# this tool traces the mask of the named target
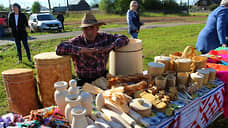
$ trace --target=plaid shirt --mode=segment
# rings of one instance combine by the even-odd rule
[[[83,47],[88,48],[99,48],[112,45],[114,46],[114,49],[117,49],[128,44],[129,40],[126,36],[122,35],[115,34],[115,35],[104,33],[102,33],[98,32],[97,36],[94,42],[90,42],[86,40],[86,39],[82,34],[77,37],[71,39],[71,40],[63,42],[58,45],[56,49],[56,54],[59,55],[71,55],[74,65],[75,71],[80,79],[95,78],[97,78],[105,74],[106,66],[108,61],[109,53],[112,50],[97,53],[93,53],[92,56],[89,56],[88,53],[80,53],[80,49]]]

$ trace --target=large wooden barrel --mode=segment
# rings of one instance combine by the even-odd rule
[[[142,60],[142,41],[138,39],[130,39],[130,41],[127,46],[121,48],[114,51],[110,52],[109,71],[110,74],[115,75],[126,75],[131,74],[142,73],[143,69]]]
[[[70,57],[68,56],[57,56],[55,52],[49,52],[45,53],[42,53],[34,56],[34,60],[37,73],[37,81],[39,89],[40,95],[40,100],[44,108],[52,105],[55,105],[54,96],[55,89],[54,87],[54,83],[60,81],[68,81],[72,79],[72,71]]]
[[[2,72],[3,81],[5,86],[5,89],[7,93],[7,97],[9,109],[9,111],[23,115],[25,115],[29,114],[31,110],[37,109],[38,105],[37,100],[37,94],[34,83],[33,70],[31,69],[27,69],[21,68],[19,69],[13,69],[7,70]]]

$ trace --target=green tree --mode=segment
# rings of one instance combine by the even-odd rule
[[[163,3],[163,9],[168,10],[173,10],[171,11],[178,10],[179,7],[175,0],[164,0]]]
[[[35,1],[32,6],[32,13],[39,13],[40,11],[41,6],[39,2],[37,1]]]
[[[133,0],[101,0],[99,4],[99,8],[100,10],[104,10],[109,13],[114,13],[119,14],[123,15],[121,14],[126,14],[128,9],[130,8],[130,2]],[[143,11],[142,0],[135,0],[138,2],[139,6],[139,10],[141,13],[142,9]]]
[[[126,13],[129,8],[129,7],[131,0],[115,0],[114,8],[115,12],[115,13],[122,14],[126,14]]]
[[[93,0],[91,4],[91,7],[99,7],[99,3],[98,0]]]
[[[2,5],[0,5],[0,11],[7,11],[9,9],[7,8],[6,8]]]
[[[113,7],[114,1],[115,0],[101,0],[99,4],[99,9],[102,10],[106,11],[108,13],[113,13],[114,9]]]
[[[150,10],[157,9],[161,9],[162,8],[162,4],[160,0],[142,0],[143,6],[145,10]]]

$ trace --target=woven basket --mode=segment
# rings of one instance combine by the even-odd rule
[[[179,59],[175,59],[174,62],[174,70],[177,72],[188,72],[192,70],[190,68],[191,64],[191,59],[187,59],[177,58]],[[180,60],[187,60],[185,61],[178,61]]]
[[[196,56],[194,48],[191,46],[187,46],[182,53],[182,56],[180,57],[184,58],[188,58],[192,59],[192,57]]]
[[[40,93],[40,99],[43,106],[46,107],[53,105],[55,105],[54,96],[55,89],[54,87],[54,83],[60,81],[68,81],[72,79],[72,71],[70,57],[68,56],[57,56],[55,52],[48,52],[46,53],[42,53],[34,56],[34,60],[37,73],[37,77],[38,85]]]
[[[38,105],[37,98],[37,94],[34,83],[33,70],[31,69],[20,68],[18,69],[12,69],[2,72],[3,81],[5,86],[5,91],[6,89],[8,103],[9,109],[9,111],[23,115],[25,115],[29,114],[31,110],[36,109],[37,109]]]
[[[207,64],[206,65],[207,61],[207,57],[199,56],[196,56],[192,57],[191,71],[194,72],[196,72],[197,69],[206,68]]]
[[[183,52],[176,52],[172,53],[169,55],[171,59],[170,64],[169,70],[170,68],[170,70],[174,70],[174,60],[178,58],[186,58],[193,59],[195,60],[193,64],[191,66],[191,71],[193,72],[197,69],[199,68],[197,67],[205,67],[207,60],[205,58],[200,56],[196,56],[195,52],[194,47],[190,46],[187,46],[184,50]]]
[[[177,85],[178,87],[182,85],[188,86],[187,85],[189,78],[189,72],[180,72],[178,73],[177,74]]]
[[[174,70],[174,60],[178,58],[181,58],[182,54],[181,52],[174,52],[176,53],[172,53],[169,55],[171,59],[170,62],[169,68],[170,70]]]

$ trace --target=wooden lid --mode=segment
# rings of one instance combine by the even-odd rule
[[[33,74],[33,70],[31,69],[21,68],[17,68],[19,69],[10,69],[2,72],[2,75],[5,76],[12,76],[25,74],[29,73]]]
[[[41,53],[34,56],[34,60],[35,64],[46,64],[61,63],[63,61],[65,61],[70,60],[70,56],[59,56],[55,54],[57,53],[53,52],[47,52],[45,53]]]
[[[135,51],[136,52],[141,50],[142,52],[142,41],[138,39],[129,39],[129,43],[127,45],[116,50],[118,53],[118,51],[121,52],[131,52]]]

